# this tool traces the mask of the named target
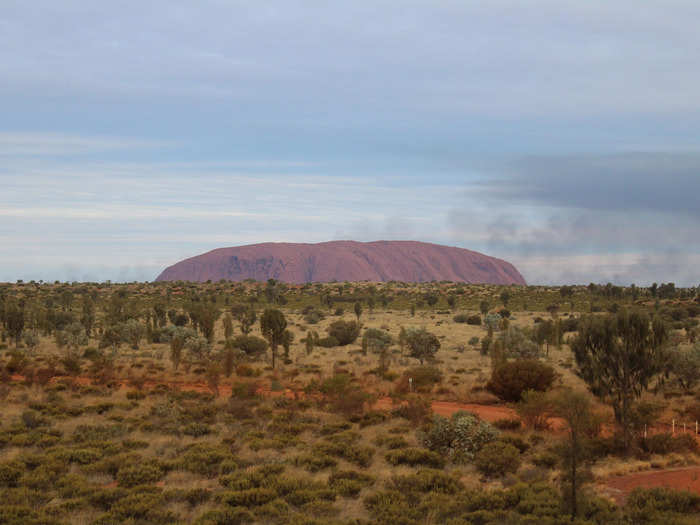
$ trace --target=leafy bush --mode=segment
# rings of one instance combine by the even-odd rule
[[[477,468],[482,474],[493,477],[501,477],[507,473],[515,473],[518,469],[520,465],[520,453],[516,447],[503,441],[496,441],[486,444],[475,456],[475,464]]]
[[[117,474],[117,481],[119,486],[127,488],[139,485],[153,483],[160,480],[164,475],[163,469],[155,465],[146,463],[120,468]]]
[[[196,520],[195,525],[239,525],[251,523],[255,520],[254,516],[248,511],[241,508],[232,508],[234,509],[212,510],[206,512]]]
[[[338,346],[344,346],[355,342],[360,333],[361,325],[356,321],[351,321],[340,320],[332,322],[327,331],[330,337],[335,338],[338,342]]]
[[[429,492],[454,495],[464,490],[464,486],[460,480],[439,470],[427,469],[423,469],[413,474],[398,476],[394,476],[391,481],[394,488],[399,491],[404,493],[413,492]]]
[[[268,348],[268,344],[266,340],[256,336],[248,335],[239,335],[231,339],[230,345],[241,350],[250,356],[256,356],[265,352]]]
[[[465,323],[469,325],[478,326],[482,325],[482,320],[480,314],[476,314],[472,315],[459,315],[454,318],[455,322]],[[460,320],[457,319],[460,318]]]
[[[698,452],[698,445],[693,435],[687,434],[680,434],[676,437],[670,433],[660,433],[651,435],[646,438],[641,438],[639,441],[640,446],[643,451],[652,454],[663,454],[687,452]]]
[[[492,423],[495,427],[501,430],[518,430],[521,428],[522,424],[520,419],[514,417],[512,418],[504,418],[497,420]]]
[[[550,389],[556,377],[554,369],[547,365],[534,360],[518,360],[501,364],[493,370],[491,379],[487,385],[487,389],[503,400],[515,402],[520,401],[523,393],[528,390],[541,391],[546,391]]]
[[[23,470],[19,468],[19,466],[12,464],[7,463],[3,464],[0,464],[0,487],[16,487],[19,480],[23,474]]]
[[[244,507],[253,507],[262,505],[276,499],[277,494],[274,490],[266,488],[252,488],[252,489],[233,491],[228,491],[221,496],[222,501],[233,507],[239,506]]]
[[[499,434],[498,430],[488,423],[480,420],[472,414],[460,411],[456,413],[449,419],[438,415],[434,416],[432,424],[427,430],[419,433],[419,439],[425,447],[456,462],[471,461],[476,453],[485,445],[495,440]]]
[[[427,393],[431,391],[433,386],[440,383],[443,379],[443,375],[440,369],[434,366],[420,365],[406,370],[397,383],[396,390],[399,393],[407,393],[411,391]]]
[[[328,337],[318,339],[315,344],[321,347],[328,348],[330,348],[335,347],[340,345],[340,343],[337,338],[336,338],[332,336],[328,336]]]
[[[345,497],[357,497],[363,488],[374,483],[374,477],[355,471],[338,471],[331,474],[328,480],[328,485],[339,494]]]
[[[326,454],[314,452],[316,453],[304,454],[295,458],[295,464],[304,468],[310,472],[317,472],[324,469],[336,467],[338,461]]]
[[[629,495],[627,499],[627,508],[637,512],[634,513],[646,517],[651,516],[657,512],[675,512],[685,514],[700,512],[700,495],[687,491],[682,491],[663,488],[656,488],[650,489],[636,488]]]
[[[407,465],[414,466],[421,465],[436,468],[443,468],[445,464],[443,456],[435,452],[417,448],[406,448],[390,451],[385,456],[386,461],[393,465]]]

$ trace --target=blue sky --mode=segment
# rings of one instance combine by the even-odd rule
[[[140,2],[4,1],[0,4],[0,280],[152,280],[164,266],[213,248],[266,241],[417,239],[473,249],[513,261],[531,283],[607,282],[647,284],[655,281],[700,284],[699,200],[700,188],[700,32],[700,3],[689,1],[571,1],[303,2],[167,1]]]

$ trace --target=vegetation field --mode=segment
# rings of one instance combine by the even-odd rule
[[[697,288],[677,289],[671,282],[646,288],[605,285],[550,287],[489,286],[452,283],[339,283],[288,285],[276,282],[219,283],[8,283],[0,286],[0,524],[237,523],[360,524],[688,524],[700,522],[698,423],[700,419],[700,301]]]

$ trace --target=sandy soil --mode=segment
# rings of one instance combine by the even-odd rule
[[[603,491],[612,497],[620,504],[624,503],[625,499],[633,489],[640,487],[645,488],[665,487],[680,490],[687,490],[700,494],[700,467],[690,467],[682,469],[655,471],[631,474],[607,479],[603,482],[604,486]]]

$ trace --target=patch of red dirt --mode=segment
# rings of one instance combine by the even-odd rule
[[[623,504],[627,496],[636,488],[668,488],[678,490],[685,490],[700,494],[700,467],[691,467],[689,468],[671,470],[655,471],[631,474],[607,479],[603,482],[605,486],[605,490],[609,495],[615,499],[618,504]]]

